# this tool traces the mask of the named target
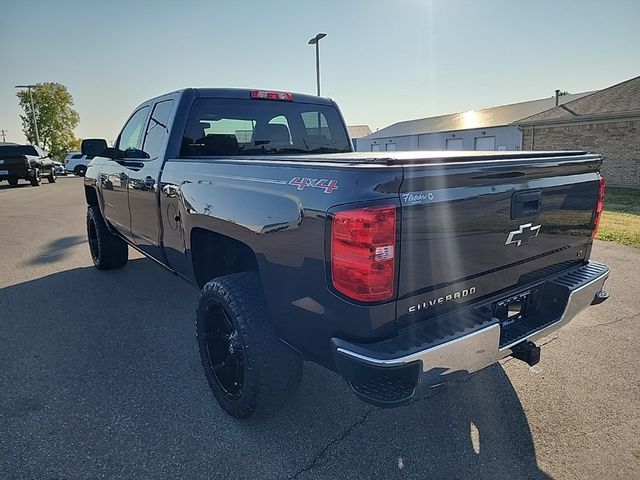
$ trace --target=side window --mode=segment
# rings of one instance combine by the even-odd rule
[[[161,101],[155,105],[149,121],[146,133],[143,150],[151,158],[156,158],[159,154],[168,130],[168,122],[173,106],[173,100]]]
[[[150,107],[146,106],[134,113],[123,129],[120,135],[117,148],[121,150],[125,153],[125,158],[148,158],[141,149],[142,135],[144,128],[146,118]]]

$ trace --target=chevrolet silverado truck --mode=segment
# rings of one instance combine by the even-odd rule
[[[131,246],[201,289],[196,315],[196,335],[205,376],[217,401],[232,416],[242,418],[291,395],[301,380],[303,361],[312,361],[341,375],[360,399],[383,408],[409,403],[419,383],[430,388],[512,356],[534,366],[541,353],[534,341],[567,324],[579,311],[608,297],[603,287],[610,270],[589,258],[603,207],[605,189],[600,156],[581,152],[353,152],[342,115],[332,100],[308,95],[259,90],[189,88],[149,100],[136,107],[111,149],[100,138],[83,142],[83,154],[96,156],[86,170],[87,231],[92,260],[99,270],[125,266]]]
[[[55,183],[57,175],[53,161],[51,159],[51,155],[43,151],[40,147],[32,145],[0,145],[0,180],[7,180],[10,185],[16,186],[20,178],[29,181],[32,186],[40,186],[43,176],[47,178],[49,183]]]

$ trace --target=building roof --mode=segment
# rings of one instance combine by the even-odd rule
[[[523,119],[519,124],[534,124],[539,122],[550,123],[583,120],[587,117],[610,116],[620,114],[640,113],[640,76],[639,76],[595,92],[589,95],[573,100],[562,105],[536,114]]]
[[[552,97],[524,102],[451,114],[400,122],[384,128],[366,137],[368,139],[382,138],[431,133],[504,126],[551,108],[555,106],[555,96]],[[586,92],[559,96],[559,100],[561,104],[580,98],[593,92]]]
[[[353,125],[351,126],[347,126],[348,131],[350,138],[356,139],[364,137],[372,133],[370,127],[367,125]]]

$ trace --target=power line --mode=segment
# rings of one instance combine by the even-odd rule
[[[7,130],[3,129],[0,130],[0,135],[2,135],[2,141],[5,142],[6,142],[6,133],[8,133]]]

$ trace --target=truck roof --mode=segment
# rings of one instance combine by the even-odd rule
[[[255,88],[251,89],[247,88],[212,88],[193,88],[197,96],[205,97],[226,98],[249,99],[252,91],[260,90],[263,91],[282,91],[280,90],[272,90]],[[312,103],[329,105],[333,103],[332,99],[312,95],[293,92],[286,92],[288,93],[292,93],[294,102]]]
[[[253,88],[229,88],[207,87],[200,87],[196,88],[190,87],[176,90],[159,95],[152,98],[148,99],[140,105],[148,103],[176,93],[182,94],[188,91],[194,92],[197,97],[222,98],[245,99],[249,99],[252,91],[260,90],[263,91],[283,91],[281,90],[272,90]],[[293,92],[286,92],[292,94],[294,102],[321,104],[324,105],[331,105],[335,102],[329,98],[312,95]]]

